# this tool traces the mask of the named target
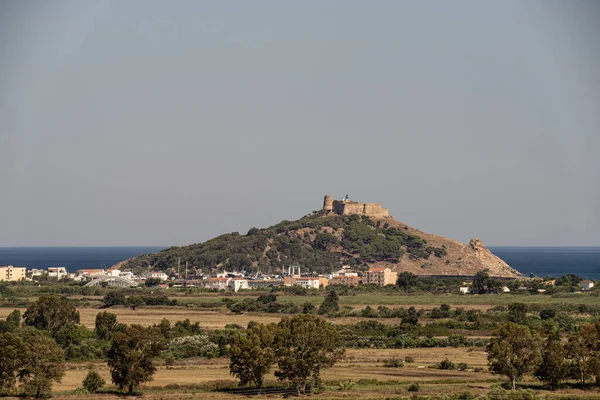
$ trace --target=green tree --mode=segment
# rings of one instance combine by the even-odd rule
[[[401,323],[401,325],[408,326],[417,326],[418,324],[419,319],[418,317],[418,313],[415,307],[411,306],[409,308],[406,316],[402,318]]]
[[[21,326],[21,314],[20,310],[16,309],[13,311],[7,316],[6,321],[7,327],[11,332],[16,330],[17,329]]]
[[[275,362],[275,353],[273,347],[275,326],[262,324],[254,324],[248,328],[245,332],[237,331],[234,337],[233,343],[229,349],[230,363],[229,367],[230,373],[239,379],[241,386],[251,385],[262,388],[264,376]]]
[[[126,299],[124,294],[122,290],[114,290],[116,291],[111,291],[104,296],[103,301],[104,307],[110,307],[118,305],[125,305],[126,303]]]
[[[172,335],[172,331],[171,324],[169,320],[165,318],[163,318],[159,324],[157,326],[163,336],[168,340],[170,339]]]
[[[281,381],[287,379],[297,387],[299,391],[304,391],[307,383],[311,381],[317,386],[320,382],[321,369],[333,366],[344,355],[344,351],[341,347],[340,335],[335,327],[327,321],[315,316],[305,314],[292,317],[283,317],[277,326],[274,345],[278,368],[275,374]]]
[[[526,323],[526,319],[527,307],[524,303],[520,303],[512,303],[508,305],[508,320],[516,324],[525,325]]]
[[[73,304],[69,302],[66,297],[55,295],[43,295],[35,302],[29,306],[23,316],[26,325],[34,326],[39,329],[48,331],[53,336],[63,327],[68,323],[79,324],[80,320],[80,315]]]
[[[127,306],[132,308],[132,310],[136,310],[136,308],[145,305],[145,303],[141,296],[130,296],[126,301]]]
[[[148,278],[144,281],[144,285],[147,287],[154,287],[159,285],[163,281],[159,278]]]
[[[478,272],[474,275],[471,287],[474,292],[479,294],[492,293],[499,293],[502,286],[502,282],[497,279],[491,278],[487,270],[483,270]]]
[[[52,338],[44,335],[32,335],[26,342],[27,350],[23,356],[24,362],[24,367],[20,374],[21,380],[24,384],[25,391],[30,394],[34,394],[38,398],[51,392],[53,382],[60,382],[65,373],[65,359],[63,350],[56,343]]]
[[[97,392],[100,388],[104,386],[106,382],[95,369],[89,369],[88,373],[82,382],[82,385],[88,392],[93,393]]]
[[[569,372],[569,364],[566,358],[567,353],[564,346],[561,342],[560,334],[556,331],[549,334],[541,349],[541,361],[535,372],[535,376],[549,385],[552,390],[556,390],[561,381],[567,377]]]
[[[153,362],[153,358],[159,355],[164,348],[166,343],[165,339],[158,328],[152,327],[145,328],[139,325],[132,325],[127,327],[124,332],[119,332],[114,335],[112,345],[108,353],[108,364],[113,382],[119,389],[128,388],[128,393],[132,393],[136,386],[140,384],[151,380],[156,368]]]
[[[69,346],[75,346],[80,344],[85,338],[89,337],[91,333],[85,326],[79,325],[69,322],[59,329],[54,336],[55,342],[65,349]]]
[[[320,306],[318,312],[320,314],[333,314],[339,311],[339,304],[338,306],[339,297],[336,292],[332,290],[328,294],[325,298],[323,302]]]
[[[405,290],[408,290],[412,288],[417,287],[419,282],[419,278],[415,275],[409,272],[400,272],[402,273],[398,274],[397,281],[397,286]]]
[[[5,390],[11,392],[15,386],[17,377],[23,367],[23,356],[27,351],[27,347],[21,338],[12,333],[0,334],[0,388]]]
[[[598,358],[598,343],[599,339],[600,325],[585,324],[576,331],[572,332],[565,347],[568,355],[572,362],[573,368],[583,388],[587,379],[593,375],[598,369],[598,364],[600,361]]]
[[[103,340],[111,340],[114,330],[117,324],[117,317],[115,314],[104,311],[105,312],[98,313],[95,319],[95,332],[98,339]]]
[[[538,334],[533,334],[528,327],[509,322],[501,326],[494,334],[496,335],[490,341],[487,347],[489,370],[493,373],[501,374],[507,376],[511,382],[512,389],[516,391],[516,381],[525,374],[532,371],[536,368],[541,357],[539,348],[540,340]]]

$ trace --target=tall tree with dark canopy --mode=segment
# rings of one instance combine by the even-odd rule
[[[151,380],[156,368],[153,362],[153,358],[159,355],[166,345],[166,340],[157,327],[143,327],[139,325],[131,325],[123,332],[116,333],[113,338],[113,342],[108,354],[108,364],[112,378],[112,382],[121,390],[127,388],[130,394],[134,391],[135,387],[140,384]]]
[[[17,379],[19,373],[23,367],[23,358],[27,351],[27,347],[21,338],[12,333],[0,334],[0,389],[3,389],[10,393],[14,389]]]
[[[561,342],[560,332],[556,331],[549,334],[541,349],[541,361],[535,372],[535,376],[549,385],[551,390],[555,390],[559,387],[560,382],[567,378],[570,365],[566,358],[567,354],[564,346]]]
[[[332,290],[327,295],[319,308],[318,313],[323,315],[324,314],[333,314],[339,311],[339,304],[338,306],[339,297],[336,292]]]
[[[33,335],[26,340],[27,350],[23,357],[24,361],[24,367],[20,374],[21,379],[24,384],[25,391],[30,394],[34,394],[38,398],[51,392],[53,382],[60,382],[65,373],[65,358],[63,350],[57,345],[53,339],[45,335]]]
[[[112,338],[113,332],[117,324],[117,315],[105,311],[97,314],[95,321],[95,332],[97,337],[102,340],[109,340]]]
[[[29,306],[23,316],[26,325],[34,326],[39,329],[48,331],[53,336],[64,326],[69,323],[79,324],[80,320],[80,315],[73,304],[69,302],[66,297],[55,295],[43,295],[34,303]]]
[[[333,366],[344,355],[344,351],[341,347],[341,340],[337,329],[330,323],[318,317],[310,315],[297,315],[292,318],[284,317],[277,326],[274,345],[279,369],[274,374],[281,380],[288,380],[296,386],[299,392],[305,391],[307,383],[311,381],[317,386],[320,382],[321,369]]]
[[[533,334],[528,327],[508,322],[495,332],[495,336],[490,341],[487,347],[489,367],[490,372],[504,375],[508,377],[511,383],[512,390],[516,390],[516,381],[521,378],[524,374],[531,372],[536,368],[541,358],[540,349],[540,339],[537,334]]]
[[[264,376],[275,362],[275,353],[273,349],[274,335],[275,326],[271,325],[257,324],[248,327],[245,332],[238,331],[235,335],[231,346],[229,350],[230,360],[230,373],[238,378],[241,386],[252,385],[262,388]]]

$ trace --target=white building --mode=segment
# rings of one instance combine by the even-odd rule
[[[31,275],[31,277],[41,276],[47,271],[45,271],[41,269],[32,269],[27,272]]]
[[[51,277],[59,279],[68,276],[68,272],[65,267],[49,267],[48,270],[48,275],[49,279]]]
[[[308,277],[306,278],[300,277],[295,279],[293,283],[296,286],[301,286],[307,289],[319,289],[320,285],[320,281],[318,277],[316,278],[312,278]]]
[[[168,279],[168,275],[163,271],[150,271],[152,272],[148,273],[148,278],[157,278],[161,280],[162,281],[164,281]]]
[[[593,288],[594,286],[594,282],[590,280],[584,280],[580,283],[582,290],[589,290]]]
[[[248,280],[243,278],[231,278],[227,283],[229,289],[235,291],[233,292],[237,292],[241,289],[249,289],[249,287]]]

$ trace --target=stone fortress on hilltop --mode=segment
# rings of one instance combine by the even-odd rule
[[[356,214],[358,215],[379,218],[389,217],[388,209],[382,207],[380,203],[363,203],[352,201],[348,198],[348,194],[343,200],[334,200],[332,196],[326,195],[325,194],[322,211],[323,215],[328,215],[332,213],[340,215],[347,215]]]

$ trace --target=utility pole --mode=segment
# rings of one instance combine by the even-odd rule
[[[186,261],[185,274],[185,279],[187,282],[188,276],[188,261]]]
[[[180,257],[178,257],[178,271],[177,275],[179,279],[181,278],[180,271]]]

